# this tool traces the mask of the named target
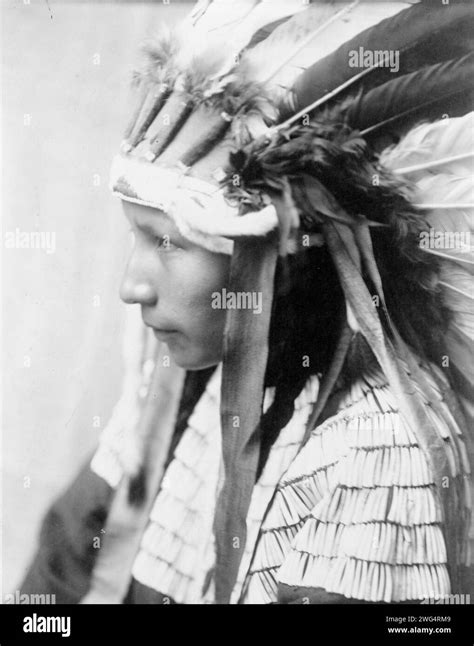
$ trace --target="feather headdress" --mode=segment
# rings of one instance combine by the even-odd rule
[[[466,400],[473,395],[474,379],[466,354],[472,335],[472,255],[456,249],[450,254],[419,243],[428,227],[470,233],[473,202],[467,187],[472,151],[465,143],[466,113],[472,101],[472,44],[469,34],[474,22],[474,12],[469,4],[422,2],[377,3],[320,1],[310,5],[298,0],[243,0],[232,2],[201,0],[174,37],[165,36],[149,50],[147,67],[134,78],[140,98],[111,177],[112,189],[120,198],[164,209],[188,238],[215,251],[232,253],[229,290],[261,292],[265,297],[261,316],[253,317],[243,310],[229,310],[225,331],[221,410],[225,480],[219,497],[215,521],[217,560],[215,574],[216,603],[228,603],[246,540],[246,517],[259,460],[259,432],[277,256],[302,251],[303,232],[324,237],[340,281],[353,327],[365,338],[392,385],[403,414],[431,463],[448,520],[453,509],[460,510],[453,538],[448,541],[450,572],[454,591],[459,566],[464,562],[468,513],[466,448],[454,429],[463,416],[453,392],[446,387],[435,367],[429,381],[420,368],[420,361],[433,360],[433,351],[397,310],[410,298],[395,285],[394,268],[404,266],[408,283],[420,274],[419,268],[431,262],[436,284],[426,285],[426,290],[441,295],[452,316],[446,339],[455,384],[461,386]],[[345,323],[332,364],[323,377],[319,397],[308,425],[308,433],[322,419],[347,355],[352,335]],[[455,454],[448,453],[442,432],[432,423],[430,405],[457,437]],[[441,401],[450,401],[454,417],[447,415]],[[447,477],[453,486],[442,490],[442,479]],[[413,131],[409,128],[422,121],[429,121]]]

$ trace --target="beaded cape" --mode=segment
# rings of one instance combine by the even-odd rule
[[[273,446],[264,471],[255,485],[247,519],[247,542],[238,577],[232,593],[231,603],[272,603],[293,596],[288,592],[299,588],[301,598],[319,589],[322,601],[326,593],[366,602],[395,602],[445,598],[452,590],[448,572],[446,546],[442,528],[442,509],[432,472],[414,433],[404,424],[389,386],[380,370],[367,371],[341,396],[337,412],[314,430],[299,453],[306,421],[317,396],[320,381],[313,377],[295,402],[295,414]],[[149,518],[131,574],[136,580],[178,603],[213,603],[214,591],[206,582],[215,564],[215,544],[212,527],[220,471],[219,368],[213,376],[192,415],[163,480]],[[105,436],[92,462],[93,470],[115,488],[120,480],[120,433],[115,429]],[[455,439],[445,427],[445,442],[451,452],[462,434],[458,427]],[[266,392],[267,407],[273,394]]]

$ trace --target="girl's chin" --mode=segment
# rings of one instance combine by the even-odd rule
[[[194,350],[189,348],[179,347],[175,344],[171,342],[167,342],[168,349],[173,360],[178,366],[186,370],[193,371],[201,370],[215,366],[223,359],[218,356],[203,355],[201,349]]]

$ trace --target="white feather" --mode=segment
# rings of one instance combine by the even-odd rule
[[[186,65],[194,58],[205,59],[210,57],[219,60],[219,70],[212,77],[217,78],[228,73],[235,64],[240,53],[249,43],[257,31],[273,22],[294,14],[304,9],[305,5],[301,2],[293,0],[239,0],[230,2],[226,0],[212,0],[199,3],[187,18],[175,30],[180,42],[178,63],[181,69],[186,69]]]
[[[417,180],[417,193],[421,198],[428,197],[430,202],[434,202],[443,204],[456,202],[461,203],[470,203],[474,202],[474,189],[471,176],[467,175],[458,175],[453,173],[441,172],[431,172]],[[421,199],[422,203],[425,200]]]
[[[472,175],[472,161],[469,165],[469,159],[472,154],[472,132],[474,125],[474,111],[462,117],[441,119],[435,123],[423,124],[411,130],[396,146],[388,148],[381,154],[380,161],[383,165],[395,172],[403,172],[402,169],[413,166],[419,166],[420,176],[424,176],[425,165],[444,160],[436,169],[436,173],[447,173],[465,176]],[[468,155],[468,157],[459,159],[451,159],[462,155]],[[413,176],[409,179],[415,180],[418,178]]]
[[[472,207],[474,200],[472,181],[472,129],[474,112],[461,117],[441,120],[430,124],[424,124],[410,131],[397,145],[382,152],[380,162],[394,172],[408,173],[415,185],[415,198],[419,205],[429,210],[436,207],[428,213],[428,223],[436,234],[446,235],[446,245],[438,249],[435,245],[422,247],[429,253],[434,254],[440,259],[439,284],[442,290],[444,303],[453,316],[445,337],[450,361],[474,387],[474,276],[474,246],[471,241],[474,230],[474,211]],[[454,208],[463,204],[465,208]]]
[[[299,75],[312,64],[336,50],[342,44],[362,31],[395,14],[409,6],[409,2],[394,2],[372,3],[368,12],[366,3],[356,0],[351,3],[345,2],[320,2],[307,8],[307,10],[295,16],[279,27],[264,41],[242,56],[242,63],[247,65],[253,72],[256,80],[267,83],[273,88],[278,98],[286,97],[290,100],[290,89]]]

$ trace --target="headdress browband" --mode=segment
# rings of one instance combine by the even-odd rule
[[[278,226],[278,219],[274,205],[270,204],[259,211],[239,216],[239,206],[226,200],[223,189],[206,181],[189,175],[178,167],[174,168],[159,166],[123,155],[116,155],[113,161],[110,176],[110,188],[115,195],[126,201],[159,209],[172,218],[181,234],[191,241],[216,253],[232,254],[234,238],[246,236],[264,236]]]

